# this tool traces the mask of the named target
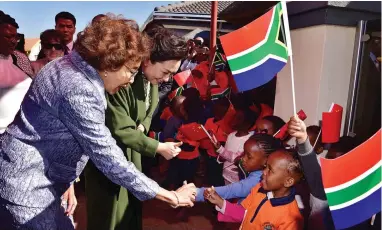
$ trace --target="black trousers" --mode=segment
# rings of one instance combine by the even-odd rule
[[[186,160],[175,158],[170,161],[169,172],[168,170],[168,175],[164,183],[164,186],[167,187],[172,184],[177,188],[181,187],[183,185],[183,181],[187,180],[187,183],[193,182],[194,180],[195,175],[198,168],[200,159],[198,158],[193,159],[189,160]]]
[[[219,164],[216,160],[216,157],[213,157],[208,155],[206,156],[207,162],[207,177],[209,185],[212,185],[216,187],[225,185],[223,176],[222,175],[223,168],[223,164]]]

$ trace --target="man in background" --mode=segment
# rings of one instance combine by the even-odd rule
[[[60,12],[55,16],[55,20],[56,26],[55,24],[55,29],[61,33],[63,37],[63,39],[68,49],[68,53],[72,52],[74,40],[73,42],[73,36],[75,32],[76,28],[76,18],[71,13],[67,12]]]
[[[76,19],[73,14],[72,14],[68,12],[59,12],[55,17],[55,30],[59,31],[62,34],[66,47],[65,53],[69,53],[72,51],[74,42],[73,39],[74,34],[76,30]],[[41,45],[40,41],[38,46],[33,47],[28,57],[30,61],[34,61],[38,60],[39,54],[41,49]]]

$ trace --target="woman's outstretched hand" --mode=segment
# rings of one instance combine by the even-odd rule
[[[192,183],[187,184],[187,182],[185,181],[183,186],[173,192],[177,197],[178,204],[174,205],[170,205],[174,208],[181,207],[193,207],[194,205],[195,198],[196,194],[196,186]]]
[[[157,194],[155,198],[164,201],[169,204],[174,208],[181,207],[190,207],[194,206],[194,204],[196,193],[196,188],[194,184],[193,183],[187,184],[187,182],[184,182],[184,185],[175,191],[169,191],[162,188],[160,190]]]
[[[184,143],[180,142],[167,142],[163,143],[159,143],[157,150],[157,153],[161,154],[166,160],[169,160],[177,156],[181,151],[180,146]]]

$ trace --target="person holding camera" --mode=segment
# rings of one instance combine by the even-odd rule
[[[189,40],[188,42],[189,48],[189,53],[186,60],[182,63],[181,68],[180,66],[181,71],[190,70],[192,70],[200,63],[207,60],[208,58],[209,51],[208,47],[203,46],[204,41],[202,37],[197,37],[197,38]]]

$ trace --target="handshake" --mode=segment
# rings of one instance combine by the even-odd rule
[[[167,201],[169,202],[172,208],[185,207],[193,207],[194,205],[196,194],[196,186],[192,183],[187,184],[186,180],[185,182],[184,180],[184,185],[175,191],[171,191],[172,195],[169,201]]]

